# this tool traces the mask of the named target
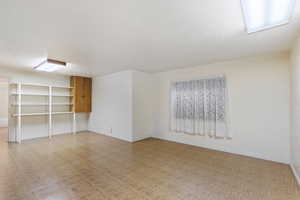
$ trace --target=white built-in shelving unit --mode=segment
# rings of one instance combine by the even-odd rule
[[[48,137],[51,138],[53,134],[53,115],[73,115],[73,120],[72,131],[74,135],[76,132],[76,116],[73,105],[72,87],[57,86],[49,85],[30,84],[26,83],[10,83],[10,111],[11,117],[15,119],[16,133],[16,142],[21,143],[23,138],[22,129],[22,121],[23,117],[38,116],[48,116]]]

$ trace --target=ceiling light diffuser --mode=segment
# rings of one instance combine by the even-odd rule
[[[241,0],[242,8],[244,15],[245,22],[247,29],[247,33],[251,33],[281,25],[286,24],[289,22],[294,6],[295,0]]]
[[[64,62],[51,59],[47,59],[36,67],[34,69],[39,71],[52,72],[56,71],[62,68],[66,67],[66,63]]]

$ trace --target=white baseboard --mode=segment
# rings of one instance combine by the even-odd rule
[[[8,127],[8,119],[2,118],[0,120],[0,127]]]
[[[190,145],[192,146],[199,147],[207,149],[219,151],[232,154],[244,156],[253,158],[265,160],[274,162],[281,163],[289,165],[291,161],[287,160],[282,160],[274,159],[263,156],[263,155],[251,152],[240,152],[228,150],[220,148],[209,146],[208,146],[201,144],[195,144],[191,141],[186,142],[186,141],[177,140],[177,139],[161,137],[156,135],[151,137],[156,138],[163,140],[169,141],[177,143]]]
[[[300,176],[297,172],[293,164],[290,164],[290,166],[295,177],[300,187]]]
[[[117,135],[113,135],[109,133],[99,132],[98,132],[91,130],[87,130],[90,132],[97,133],[95,134],[105,135],[106,136],[115,138],[121,140],[132,143],[133,141],[130,139],[123,137],[121,137]]]
[[[145,136],[147,137],[143,137],[136,139],[135,139],[131,142],[136,142],[144,140],[151,138],[153,137],[150,136]]]
[[[137,137],[133,138],[133,141],[131,142],[136,142],[144,140],[153,137],[151,135],[147,134],[141,136],[140,135]]]

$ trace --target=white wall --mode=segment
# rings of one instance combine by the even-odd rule
[[[5,78],[1,78],[0,76],[0,127],[7,127],[8,125],[8,80]]]
[[[277,54],[236,60],[201,66],[188,69],[176,70],[154,74],[149,74],[136,71],[125,71],[93,79],[93,110],[89,124],[89,130],[129,141],[135,141],[152,136],[164,139],[213,149],[285,163],[290,163],[290,126],[289,109],[290,101],[289,74],[290,62],[288,54]],[[203,76],[210,76],[224,74],[227,79],[229,99],[229,130],[233,136],[232,140],[214,139],[203,136],[194,136],[169,132],[169,85],[171,81],[196,79]]]
[[[153,120],[153,75],[142,72],[132,70],[128,70],[101,77],[93,77],[93,95],[92,104],[93,110],[91,114],[89,125],[89,130],[128,141],[132,142],[151,137],[153,130],[152,130],[154,121]]]
[[[133,141],[136,141],[151,137],[153,132],[154,118],[153,119],[154,110],[153,110],[156,97],[153,91],[154,87],[153,83],[155,82],[152,74],[137,71],[133,71],[133,98]]]
[[[10,82],[30,83],[39,84],[54,85],[65,86],[69,86],[69,76],[65,76],[53,74],[43,73],[30,72],[26,72],[18,70],[0,67],[0,72],[1,76],[8,78]],[[46,116],[33,116],[31,117],[24,117],[22,124],[22,133],[24,139],[29,139],[39,137],[44,137],[48,136],[48,121]],[[61,115],[59,116],[53,116],[53,134],[57,134],[72,133],[72,120],[71,116],[65,115]],[[77,130],[80,131],[87,130],[88,114],[77,114]],[[16,133],[15,124],[16,120],[12,117],[9,121],[10,133],[10,140],[13,140],[15,138],[14,134]]]
[[[289,163],[290,159],[290,145],[289,136],[290,132],[289,123],[289,97],[290,93],[289,84],[289,56],[286,54],[274,55],[242,59],[212,64],[186,69],[169,71],[156,74],[157,79],[156,84],[158,94],[157,107],[155,114],[156,123],[154,136],[159,138],[223,151],[255,157],[285,163]],[[229,108],[230,130],[233,136],[232,140],[214,139],[202,136],[196,136],[180,133],[173,133],[169,131],[169,93],[170,81],[196,79],[203,76],[219,75],[224,74],[227,79],[229,98]]]
[[[291,63],[292,61],[291,70],[291,163],[293,170],[293,171],[298,179],[299,185],[300,183],[300,38],[298,38],[293,49],[291,56]]]
[[[92,112],[90,117],[89,126],[89,130],[121,139],[128,141],[132,141],[132,71],[124,71],[122,72],[116,73],[106,76],[93,78],[93,87],[92,108]]]

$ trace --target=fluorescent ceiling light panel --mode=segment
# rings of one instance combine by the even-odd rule
[[[292,13],[295,1],[296,0],[241,0],[244,17],[248,33],[252,33],[258,31],[274,27],[280,25],[286,24],[288,23]]]
[[[56,71],[64,67],[66,67],[66,63],[64,62],[51,59],[47,59],[36,67],[34,69],[39,71],[52,72]]]

